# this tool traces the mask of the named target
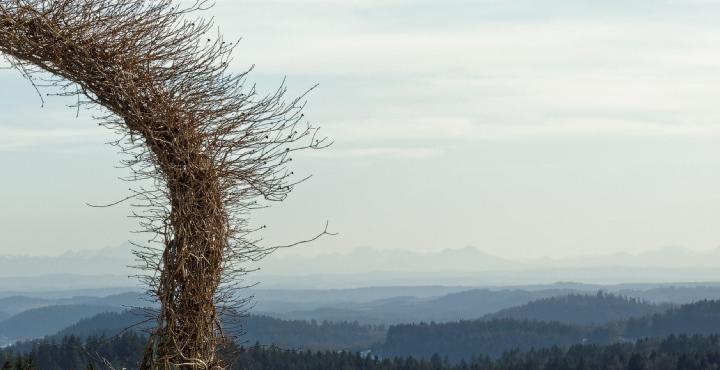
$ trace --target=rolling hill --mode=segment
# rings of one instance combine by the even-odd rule
[[[637,340],[650,337],[664,337],[672,335],[708,335],[720,333],[720,301],[701,301],[647,316],[612,322],[601,325],[584,325],[528,320],[501,319],[464,321],[445,323],[429,323],[395,325],[390,327],[384,345],[375,348],[376,352],[383,356],[411,356],[421,358],[428,358],[436,353],[453,361],[467,360],[482,355],[497,357],[508,351],[516,349],[526,351],[535,348],[564,347],[575,344],[607,344]]]
[[[116,312],[125,310],[129,308],[148,305],[143,296],[137,293],[124,293],[103,297],[87,297],[83,296],[59,299],[48,299],[20,296],[13,296],[0,299],[0,308],[14,314],[5,314],[5,318],[0,323],[0,345],[11,343],[16,341],[37,338],[52,334],[83,319],[105,312]]]
[[[600,324],[627,319],[634,317],[641,317],[664,312],[673,306],[665,304],[661,305],[653,304],[636,299],[598,292],[596,295],[577,294],[539,299],[520,306],[503,309],[495,313],[489,314],[482,318],[486,320],[499,319],[534,320],[541,321],[555,321],[570,324]]]
[[[0,342],[4,344],[9,344],[19,340],[25,340],[43,337],[49,333],[53,333],[75,323],[84,318],[96,315],[104,312],[121,310],[115,306],[81,305],[59,305],[57,306],[50,306],[31,309],[20,313],[0,322]]]
[[[226,324],[229,335],[238,337],[239,343],[253,344],[257,342],[266,345],[276,345],[283,348],[292,349],[363,351],[384,341],[386,328],[379,326],[370,326],[353,323],[308,322],[299,320],[289,321],[263,316],[251,315],[233,320],[233,324]],[[57,332],[52,338],[60,338],[72,335],[82,338],[93,336],[100,336],[111,337],[129,329],[143,334],[153,323],[146,310],[129,310],[121,312],[107,312],[83,319]]]
[[[449,294],[438,297],[425,298],[407,297],[398,297],[354,304],[345,304],[308,310],[293,311],[281,313],[273,312],[266,312],[265,314],[284,319],[299,320],[357,321],[367,324],[393,324],[428,321],[443,322],[477,319],[499,310],[525,304],[534,300],[550,297],[568,295],[576,291],[565,289],[548,289],[535,291],[518,289],[493,290],[489,289],[473,289]]]

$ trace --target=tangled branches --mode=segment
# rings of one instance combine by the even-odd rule
[[[274,249],[260,247],[248,222],[248,212],[261,206],[258,200],[282,201],[298,182],[287,167],[295,151],[327,147],[326,140],[317,136],[317,129],[303,120],[303,96],[286,103],[284,85],[270,95],[260,95],[253,86],[246,86],[246,72],[234,75],[228,69],[234,45],[211,33],[211,21],[190,19],[191,14],[206,7],[204,0],[183,8],[168,0],[0,0],[0,51],[38,90],[51,85],[62,95],[78,96],[78,106],[95,105],[104,111],[99,123],[120,132],[122,138],[115,143],[126,156],[123,163],[131,169],[130,179],[153,183],[149,189],[139,187],[132,196],[142,231],[156,236],[150,246],[143,246],[135,252],[146,272],[143,278],[161,305],[157,327],[150,337],[141,369],[220,369],[224,367],[215,352],[224,339],[219,317],[221,309],[235,307],[243,301],[233,290],[240,288],[245,262],[258,260]]]

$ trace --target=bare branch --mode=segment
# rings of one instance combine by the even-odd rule
[[[260,206],[259,200],[282,201],[303,178],[288,169],[294,152],[325,148],[332,143],[318,136],[318,128],[306,121],[303,112],[306,94],[288,101],[284,82],[273,93],[262,95],[246,82],[248,72],[229,73],[229,65],[236,42],[228,43],[217,33],[211,20],[193,18],[195,13],[213,6],[211,2],[199,0],[184,8],[172,0],[0,0],[0,52],[32,85],[44,103],[41,89],[53,88],[53,95],[77,96],[76,115],[82,107],[96,107],[102,110],[98,123],[117,132],[121,138],[111,143],[125,156],[121,164],[132,172],[125,180],[151,182],[151,189],[134,189],[131,196],[110,204],[90,206],[105,207],[132,200],[132,216],[139,221],[140,233],[150,233],[150,244],[135,249],[142,280],[160,305],[156,327],[149,340],[141,369],[193,368],[198,369],[222,369],[224,365],[216,355],[218,345],[226,341],[217,316],[226,311],[241,312],[248,301],[237,292],[247,286],[243,279],[250,271],[244,264],[260,259],[272,251],[316,240],[323,235],[334,235],[326,230],[313,238],[279,247],[262,248],[249,223],[250,212]]]

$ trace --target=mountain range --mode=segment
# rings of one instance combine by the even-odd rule
[[[262,268],[249,276],[250,282],[261,282],[264,289],[330,289],[375,286],[491,286],[524,285],[536,283],[547,284],[559,281],[579,281],[590,283],[611,284],[625,282],[643,283],[658,282],[695,282],[720,281],[720,269],[715,268],[714,261],[720,260],[720,248],[697,253],[680,247],[667,248],[635,254],[618,254],[574,257],[563,259],[541,258],[511,259],[495,256],[473,247],[446,249],[434,252],[417,252],[399,249],[381,249],[365,247],[355,249],[347,253],[336,253],[311,256],[278,253],[249,268]],[[128,277],[138,272],[128,267],[135,263],[129,242],[116,247],[97,250],[75,251],[56,256],[0,256],[0,297],[15,291],[51,291],[59,289],[139,288],[138,280]]]

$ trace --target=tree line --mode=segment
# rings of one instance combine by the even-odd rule
[[[565,348],[557,347],[526,351],[510,350],[494,360],[487,356],[478,356],[470,360],[453,363],[447,358],[436,354],[427,359],[419,359],[411,357],[380,358],[356,352],[338,351],[303,351],[282,349],[272,346],[268,347],[259,345],[245,346],[230,345],[221,355],[228,361],[229,369],[258,370],[523,370],[527,369],[552,370],[695,370],[719,369],[720,365],[720,335],[700,336],[672,335],[664,339],[656,338],[640,340],[632,343],[618,343],[610,345],[575,345]],[[145,343],[145,337],[130,332],[113,337],[89,337],[85,341],[73,336],[65,337],[58,341],[41,340],[34,342],[32,350],[25,354],[20,354],[11,347],[0,350],[1,370],[59,370],[76,369],[95,370],[113,368],[137,369],[137,359]]]
[[[447,323],[427,323],[394,325],[389,328],[385,343],[375,348],[375,352],[387,357],[406,356],[421,358],[428,358],[436,353],[447,357],[453,363],[469,359],[477,355],[488,355],[495,358],[512,349],[528,351],[534,348],[557,346],[567,347],[576,344],[596,344],[603,345],[626,341],[633,341],[646,337],[664,337],[672,334],[705,335],[720,333],[720,301],[701,301],[652,315],[613,322],[601,325],[584,325],[528,320],[503,319],[462,321]]]

